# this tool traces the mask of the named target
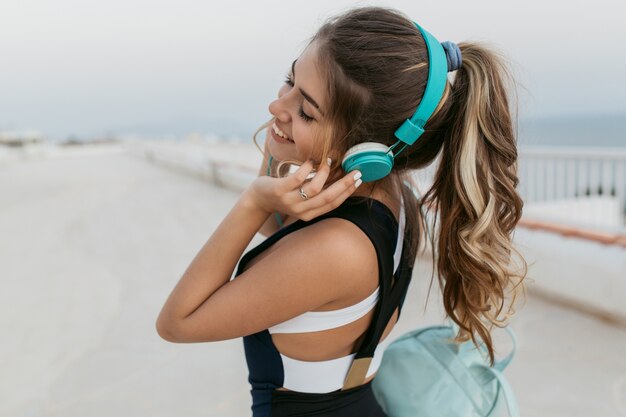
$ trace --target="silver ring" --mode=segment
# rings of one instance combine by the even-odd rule
[[[309,198],[309,197],[305,192],[301,186],[299,189],[299,191],[300,195],[303,200],[308,200]]]

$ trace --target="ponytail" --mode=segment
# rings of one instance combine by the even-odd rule
[[[518,288],[527,273],[527,265],[520,253],[512,245],[512,234],[522,214],[523,201],[516,190],[518,184],[516,139],[507,94],[507,80],[512,80],[502,58],[489,49],[473,43],[461,43],[462,65],[458,70],[445,104],[437,118],[439,129],[433,129],[434,143],[442,143],[441,160],[431,188],[425,194],[420,204],[435,208],[434,226],[438,216],[441,223],[437,242],[432,242],[433,252],[445,309],[448,316],[460,326],[455,342],[471,340],[477,345],[477,335],[488,348],[490,364],[494,363],[494,349],[490,333],[494,325],[504,327],[515,311],[513,307]],[[522,269],[521,273],[511,265],[512,252],[520,256]],[[512,286],[513,296],[509,309],[503,313],[507,289]]]

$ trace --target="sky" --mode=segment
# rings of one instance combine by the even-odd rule
[[[502,0],[396,1],[266,1],[116,0],[0,0],[0,130],[36,129],[53,138],[96,136],[129,133],[152,135],[182,135],[190,133],[248,136],[269,117],[268,104],[273,100],[290,65],[325,19],[352,7],[374,5],[398,8],[440,40],[486,42],[507,57],[518,83],[519,118],[547,118],[557,116],[585,117],[605,113],[626,113],[626,57],[624,46],[626,42],[626,3],[622,0],[537,0],[515,1]]]

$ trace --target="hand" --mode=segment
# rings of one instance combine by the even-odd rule
[[[357,188],[362,182],[360,172],[355,170],[347,174],[326,188],[323,188],[330,173],[330,166],[324,163],[320,165],[313,179],[309,182],[305,182],[307,177],[313,169],[312,161],[307,161],[293,174],[283,178],[274,178],[266,176],[258,177],[244,192],[241,197],[258,209],[268,214],[279,212],[307,221],[332,210],[342,204]]]

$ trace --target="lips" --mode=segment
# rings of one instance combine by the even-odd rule
[[[271,127],[272,133],[275,138],[277,137],[277,138],[282,139],[282,141],[280,140],[276,140],[280,142],[281,142],[285,141],[290,143],[294,143],[292,139],[278,127],[276,123],[273,123]]]
[[[275,142],[282,144],[292,144],[295,143],[287,139],[285,139],[277,135],[272,128],[271,132],[271,136]]]

